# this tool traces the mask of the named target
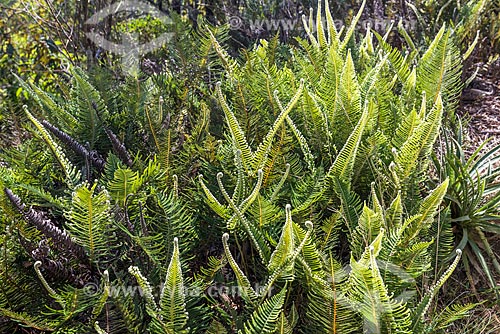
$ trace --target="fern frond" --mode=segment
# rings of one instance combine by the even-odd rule
[[[406,83],[411,74],[410,65],[410,60],[404,57],[399,49],[395,47],[393,47],[382,38],[377,32],[373,32],[377,39],[379,43],[380,48],[384,51],[389,61],[397,75],[400,82]]]
[[[110,287],[109,274],[107,269],[103,273],[102,293],[92,310],[92,318],[95,319],[100,315],[105,305],[108,300],[110,293]]]
[[[315,169],[314,162],[314,157],[312,154],[306,139],[304,137],[300,131],[296,126],[293,121],[288,115],[286,118],[287,122],[297,140],[298,141],[301,148],[309,169],[310,170],[314,173]]]
[[[340,42],[338,38],[338,33],[336,29],[336,28],[329,5],[329,1],[325,0],[325,13],[327,25],[328,37],[328,43],[332,49],[337,49],[337,47]],[[319,9],[318,12],[319,14]]]
[[[268,299],[258,307],[258,309],[252,313],[251,317],[244,325],[244,331],[239,331],[239,333],[252,334],[275,333],[285,299],[287,288],[285,287],[276,295]]]
[[[422,57],[417,67],[417,88],[421,91],[425,91],[430,98],[430,103],[433,104],[437,101],[438,96],[442,94],[446,107],[452,109],[456,106],[463,84],[461,80],[461,55],[457,48],[454,44],[449,30],[445,30],[445,25],[443,25]]]
[[[210,324],[210,326],[207,331],[206,334],[226,334],[228,333],[226,329],[219,321],[215,320]]]
[[[70,189],[74,188],[80,179],[80,172],[69,162],[59,146],[55,143],[43,126],[32,114],[28,111],[27,106],[24,106],[24,110],[28,117],[35,126],[38,131],[41,135],[43,139],[50,149],[60,165],[64,172],[68,185]]]
[[[325,275],[324,269],[323,256],[313,239],[310,236],[310,227],[306,222],[307,232],[301,227],[297,224],[294,223],[293,226],[294,237],[297,242],[301,248],[299,255],[296,262],[303,268],[305,273],[310,276],[308,278],[317,277],[324,277]]]
[[[17,312],[4,308],[0,308],[0,314],[4,317],[8,318],[29,328],[36,329],[42,331],[53,331],[57,328],[57,324],[52,324],[45,319],[44,318],[30,315],[26,312]]]
[[[97,184],[90,186],[84,183],[75,189],[72,198],[71,207],[65,212],[65,216],[69,221],[67,225],[68,229],[75,239],[77,243],[84,247],[90,259],[91,263],[101,260],[112,251],[110,247],[114,238],[112,235],[113,231],[111,224],[111,214],[109,196],[106,190],[99,192],[96,191]]]
[[[286,213],[286,219],[285,224],[283,227],[281,236],[279,241],[273,253],[272,254],[267,267],[270,272],[272,272],[279,267],[283,265],[287,261],[294,251],[295,245],[293,230],[293,223],[291,215],[291,205],[287,204],[285,209]],[[292,267],[285,270],[287,271],[291,272],[285,276],[293,275],[293,262]]]
[[[339,136],[339,137],[343,139],[345,130],[350,131],[350,129],[355,127],[355,122],[359,119],[361,114],[363,111],[363,107],[361,97],[361,87],[358,80],[358,77],[352,57],[351,51],[349,48],[340,76],[340,84],[337,91],[338,97],[335,106],[337,119],[334,120],[339,127],[336,132]],[[350,126],[345,129],[343,129],[347,123]]]
[[[361,323],[361,319],[354,309],[349,307],[350,303],[345,294],[341,292],[343,280],[335,275],[341,273],[341,269],[332,266],[329,281],[325,281],[319,278],[314,278],[308,286],[307,303],[307,317],[308,323],[306,329],[306,333],[314,334],[317,333],[358,333],[362,330]]]
[[[306,221],[305,224],[308,229],[300,243],[287,260],[279,266],[272,272],[268,278],[264,289],[261,295],[262,299],[272,290],[275,283],[280,278],[288,279],[289,269],[292,265],[293,266],[299,255],[302,251],[305,245],[309,243],[311,234],[313,229],[313,225],[311,221]],[[311,273],[311,270],[308,271]]]
[[[322,0],[318,0],[318,6],[316,14],[316,25],[315,23],[317,38],[318,44],[320,48],[324,48],[327,47],[327,42],[323,25],[322,8]]]
[[[417,330],[421,325],[425,315],[430,306],[431,301],[446,281],[451,275],[457,266],[460,260],[462,253],[461,249],[457,249],[456,252],[457,256],[455,258],[453,262],[440,278],[429,290],[423,297],[412,316],[412,330]]]
[[[236,117],[227,104],[226,100],[222,93],[221,87],[221,83],[219,81],[216,86],[217,99],[222,108],[224,112],[226,121],[228,125],[233,141],[235,144],[237,149],[241,151],[241,155],[242,163],[247,173],[251,173],[253,166],[254,155],[247,141],[244,133]]]
[[[353,172],[354,163],[364,129],[367,123],[368,115],[368,109],[365,109],[354,129],[336,158],[335,161],[328,171],[326,177],[332,179],[337,178],[345,182],[349,182]]]
[[[426,332],[445,330],[454,322],[464,318],[470,315],[470,311],[477,307],[481,303],[470,303],[461,305],[459,304],[454,304],[446,307],[442,312],[432,319],[431,323],[426,326]]]
[[[152,287],[146,277],[143,276],[139,268],[135,266],[130,266],[128,269],[129,273],[134,276],[142,290],[143,295],[146,301],[146,310],[151,316],[156,318],[159,311],[158,305],[154,299]]]
[[[76,130],[79,135],[79,139],[89,143],[90,148],[94,148],[98,142],[102,134],[101,123],[100,117],[106,117],[108,112],[107,107],[99,91],[91,84],[89,79],[85,72],[81,69],[76,67],[71,68],[71,73],[73,76],[73,84],[70,94],[70,104],[75,116],[78,121]]]
[[[364,320],[364,330],[370,332],[376,333],[389,331],[393,330],[399,333],[412,333],[409,329],[411,324],[409,310],[399,303],[392,301],[380,274],[378,266],[375,257],[375,250],[373,244],[367,248],[367,262],[363,259],[358,262],[351,260],[351,271],[348,284],[349,288],[346,292],[351,303],[351,307],[353,307],[360,312]]]
[[[138,172],[134,172],[128,168],[119,168],[114,171],[114,178],[108,182],[108,189],[112,199],[117,202],[123,207],[126,207],[126,202],[129,195],[134,194],[140,185],[140,180]]]
[[[365,205],[362,212],[361,216],[359,217],[358,224],[351,237],[351,251],[354,256],[359,257],[364,250],[372,243],[379,234],[381,229],[383,226],[383,222],[381,214],[375,212],[369,208]]]
[[[304,80],[301,78],[299,87],[295,94],[289,102],[286,107],[283,108],[276,93],[274,97],[281,111],[274,123],[266,135],[263,141],[259,145],[255,153],[255,161],[253,166],[255,170],[262,169],[264,165],[271,147],[273,139],[279,128],[285,120],[288,115],[292,110],[301,97],[304,86]]]
[[[206,198],[206,202],[214,212],[220,216],[220,217],[225,218],[229,215],[228,214],[226,207],[221,204],[204,183],[202,174],[198,175],[199,182],[205,194]]]
[[[236,61],[229,56],[229,55],[223,48],[215,37],[211,30],[207,27],[206,30],[209,34],[211,43],[220,59],[229,76],[231,76],[235,70],[237,66],[237,65]]]
[[[13,73],[13,74],[17,79],[22,87],[33,97],[40,107],[44,110],[46,115],[50,117],[51,116],[57,120],[59,124],[64,124],[64,128],[69,129],[74,128],[78,126],[78,121],[70,111],[66,108],[55,100],[55,98],[40,88],[31,83],[29,83],[20,78],[17,74]]]
[[[433,221],[434,217],[437,213],[444,197],[446,194],[449,182],[448,178],[444,181],[429,194],[421,203],[418,212],[418,219],[415,220],[408,224],[405,221],[405,235],[407,236],[407,240],[410,240],[418,234],[420,230],[426,231],[429,229]]]
[[[257,226],[248,221],[248,219],[244,216],[242,211],[236,205],[229,196],[222,182],[223,173],[219,172],[217,175],[217,180],[222,193],[224,197],[237,216],[249,238],[251,239],[262,261],[266,262],[270,255],[270,248],[268,243],[263,234],[262,230]],[[263,174],[262,170],[258,170],[260,182],[257,182],[258,188],[255,189],[260,189],[259,183],[261,183]],[[241,208],[244,208],[243,204]]]
[[[187,333],[186,325],[188,320],[188,316],[186,310],[184,285],[182,273],[181,264],[179,257],[179,252],[178,239],[174,237],[174,248],[170,264],[169,264],[163,288],[161,292],[159,303],[159,317],[161,321],[168,330],[166,332],[177,333]]]
[[[414,133],[416,129],[420,124],[423,121],[415,110],[408,113],[399,125],[396,130],[394,135],[391,140],[392,144],[395,148],[400,149],[403,145]]]
[[[259,297],[257,293],[253,288],[249,280],[240,268],[232,256],[227,242],[229,238],[229,234],[225,233],[222,237],[223,244],[225,253],[229,263],[235,274],[238,282],[239,288],[242,294],[242,298],[246,301],[251,304],[255,304]]]
[[[363,1],[358,12],[354,18],[352,20],[346,32],[340,45],[340,48],[341,52],[345,50],[348,44],[349,43],[358,23],[358,22],[361,17],[363,11],[366,4],[366,0],[363,0]]]
[[[354,230],[358,223],[359,218],[361,214],[362,210],[361,202],[358,195],[350,190],[347,183],[343,182],[337,178],[334,178],[334,186],[336,190],[337,196],[341,199],[342,213],[344,219],[345,219],[347,227],[349,232],[349,236],[352,236]]]

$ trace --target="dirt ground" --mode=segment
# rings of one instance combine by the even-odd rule
[[[481,63],[477,76],[463,92],[457,113],[464,119],[464,129],[466,140],[465,152],[469,154],[488,138],[490,140],[483,150],[488,149],[500,144],[500,59],[487,66]],[[464,268],[460,268],[452,277],[445,288],[443,300],[458,298],[457,291],[459,291],[461,296],[466,298],[462,301],[473,302],[487,301],[481,306],[475,309],[473,316],[453,325],[449,333],[462,333],[461,328],[475,328],[481,333],[500,333],[500,304],[494,302],[494,295],[488,285],[487,279],[480,264],[471,262],[471,275],[467,277]],[[500,262],[500,235],[489,234],[488,240],[496,257]],[[491,258],[486,260],[495,275]],[[500,275],[496,274],[496,286],[500,286]]]
[[[487,139],[491,137],[489,147],[494,145],[500,143],[500,59],[497,60],[488,66],[479,63],[480,69],[475,79],[471,83],[463,92],[458,112],[460,116],[463,116],[468,122],[466,129],[469,139],[468,148],[472,148],[476,147]]]

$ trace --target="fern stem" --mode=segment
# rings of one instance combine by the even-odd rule
[[[281,178],[279,182],[275,188],[270,198],[270,202],[273,202],[276,197],[284,184],[289,174],[290,170],[290,163],[286,163],[286,167],[284,175]]]
[[[268,259],[268,254],[270,253],[268,244],[263,237],[259,232],[259,238],[262,242],[262,246],[264,246],[264,249],[262,249],[261,245],[252,231],[250,227],[250,224],[245,217],[239,208],[235,204],[229,196],[222,182],[223,173],[219,172],[217,175],[217,180],[222,193],[224,197],[234,211],[238,216],[244,227],[247,234],[250,238],[254,244],[258,252],[262,262],[265,263]],[[262,169],[259,173],[261,180],[262,178]]]

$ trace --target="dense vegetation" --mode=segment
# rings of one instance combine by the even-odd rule
[[[90,43],[80,25],[109,2],[54,2],[11,1],[4,10],[1,64],[0,211],[1,238],[0,289],[0,332],[5,333],[453,333],[495,333],[500,325],[472,317],[474,310],[498,308],[500,264],[488,240],[499,233],[500,146],[464,153],[462,120],[456,113],[462,90],[472,79],[468,69],[472,57],[494,57],[500,34],[495,22],[499,9],[490,1],[459,3],[459,11],[446,4],[416,1],[406,4],[356,3],[300,2],[294,14],[314,6],[297,31],[274,33],[232,28],[223,15],[237,11],[248,23],[265,17],[286,18],[292,15],[278,1],[242,10],[238,1],[215,1],[202,6],[196,2],[154,3],[171,18],[168,42],[143,58],[139,73],[123,72],[123,59]],[[99,26],[110,39],[132,31],[142,42],[166,32],[155,17],[133,14],[131,22],[117,20]],[[485,277],[485,289],[473,297],[440,298],[443,289],[460,270],[471,277],[471,265]],[[412,31],[402,23],[381,30],[359,29],[361,20],[369,20],[365,6],[371,13],[418,22]],[[23,30],[11,31],[26,15],[34,21]],[[340,14],[347,22],[340,28],[334,18]],[[22,9],[37,5],[36,14]]]

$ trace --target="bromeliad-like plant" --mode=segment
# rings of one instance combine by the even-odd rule
[[[467,159],[464,149],[463,134],[460,122],[456,135],[445,131],[444,136],[445,150],[442,156],[433,155],[434,166],[438,176],[450,178],[450,186],[445,199],[450,208],[451,223],[457,225],[456,240],[456,247],[464,250],[464,263],[472,287],[474,287],[469,265],[472,261],[478,261],[484,273],[488,279],[488,283],[499,299],[499,292],[492,272],[487,264],[483,251],[488,255],[492,262],[494,271],[500,275],[500,265],[484,232],[500,234],[499,215],[498,208],[500,204],[500,185],[498,181],[500,170],[498,166],[500,146],[494,146],[483,153],[488,141],[483,142]],[[480,250],[479,243],[483,245],[484,251]]]

